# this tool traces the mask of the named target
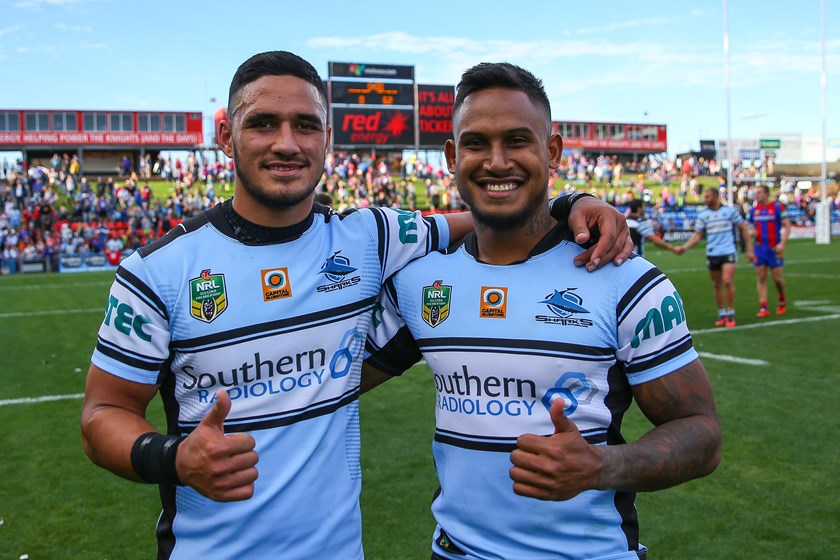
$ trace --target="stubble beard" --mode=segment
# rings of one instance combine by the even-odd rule
[[[243,167],[237,163],[242,161],[239,157],[237,147],[233,146],[234,158],[234,167],[237,179],[249,196],[262,205],[273,210],[283,210],[295,207],[312,195],[319,181],[319,177],[316,177],[312,184],[306,189],[300,192],[274,192],[268,189],[262,188],[242,171]],[[323,168],[323,161],[320,167]]]

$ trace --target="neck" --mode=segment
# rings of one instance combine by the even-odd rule
[[[536,212],[530,216],[524,225],[508,229],[494,229],[489,227],[473,218],[478,251],[478,257],[481,261],[495,265],[505,265],[525,260],[536,245],[557,223],[550,215],[546,204],[543,211]]]
[[[293,206],[285,208],[272,208],[251,197],[243,187],[237,185],[233,201],[233,208],[240,216],[253,223],[261,226],[274,228],[291,226],[302,222],[310,214],[314,201],[314,192],[300,202]]]

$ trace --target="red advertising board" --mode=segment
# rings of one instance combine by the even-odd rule
[[[364,107],[350,108],[343,108],[335,107],[332,114],[333,145],[338,148],[346,148],[360,146],[385,147],[405,149],[414,147],[414,111],[410,109],[380,109]]]
[[[174,145],[192,146],[202,143],[202,132],[194,132],[164,133],[159,132],[19,132],[0,132],[0,146],[72,145],[122,145],[130,146]]]
[[[667,150],[667,141],[655,140],[643,140],[582,138],[564,138],[564,148],[581,148],[591,150],[617,150],[638,151],[663,152]]]
[[[418,85],[418,103],[419,147],[423,149],[442,149],[445,142],[452,138],[452,111],[455,93],[453,86],[431,85]]]

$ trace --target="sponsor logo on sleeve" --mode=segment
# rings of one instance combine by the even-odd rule
[[[685,321],[685,312],[682,300],[677,291],[674,291],[672,295],[669,295],[664,298],[658,307],[652,307],[637,324],[634,330],[635,335],[631,341],[631,347],[635,349],[641,345],[641,341],[649,339],[670,331]]]
[[[508,287],[497,287],[481,286],[480,313],[480,318],[506,318],[507,297]]]
[[[136,313],[132,306],[127,303],[119,301],[114,295],[110,295],[106,309],[104,324],[109,327],[113,325],[114,329],[123,334],[130,337],[135,336],[140,339],[147,342],[151,342],[152,338],[151,334],[144,330],[144,326],[151,322],[146,317],[139,313]]]
[[[211,274],[211,269],[204,269],[198,277],[190,280],[190,311],[192,316],[201,321],[209,323],[216,319],[227,307],[225,279],[223,274]]]
[[[274,268],[261,270],[261,276],[263,297],[265,302],[292,297],[291,283],[289,278],[288,269],[284,267],[282,268]]]
[[[554,324],[567,326],[588,327],[593,326],[593,321],[589,319],[579,318],[578,315],[587,314],[591,313],[583,306],[583,298],[575,292],[576,288],[569,288],[561,291],[555,289],[552,294],[547,295],[545,299],[539,302],[546,305],[552,315],[536,315],[535,319],[546,324]]]
[[[424,321],[433,328],[437,326],[445,320],[450,315],[450,303],[452,290],[451,286],[442,284],[443,280],[437,280],[430,286],[423,287],[422,292],[422,316]]]
[[[361,281],[361,277],[357,275],[347,278],[358,269],[350,266],[350,259],[342,255],[340,250],[334,253],[331,257],[327,258],[320,269],[319,274],[323,274],[330,283],[317,287],[317,292],[324,293],[342,289],[356,285]]]

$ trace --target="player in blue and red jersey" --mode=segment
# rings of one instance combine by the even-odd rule
[[[767,299],[767,269],[770,268],[778,292],[778,305],[776,313],[780,315],[786,313],[785,287],[782,272],[784,261],[784,250],[790,231],[790,225],[785,206],[779,202],[770,200],[769,186],[759,184],[756,189],[756,204],[750,209],[749,220],[755,229],[755,255],[753,260],[757,275],[757,288],[759,299],[760,309],[756,316],[764,318],[770,316]]]

